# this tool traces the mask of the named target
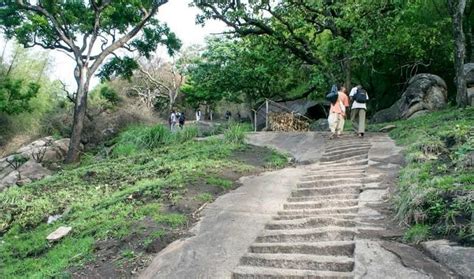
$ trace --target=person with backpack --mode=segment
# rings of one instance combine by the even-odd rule
[[[345,94],[346,88],[343,86],[333,86],[330,93],[327,95],[327,99],[331,102],[330,110],[328,119],[329,127],[331,131],[330,139],[337,138],[335,137],[340,137],[343,131],[344,123],[345,123],[346,111],[349,106],[349,100],[346,93]]]
[[[363,137],[365,132],[366,120],[366,112],[367,108],[366,104],[369,99],[367,92],[361,85],[359,85],[353,88],[352,88],[349,96],[352,102],[351,113],[351,121],[354,129],[359,137]]]
[[[179,126],[182,130],[183,129],[185,122],[185,117],[184,112],[181,112],[179,115],[178,122],[179,120]]]
[[[172,110],[170,117],[170,121],[171,131],[174,132],[176,131],[177,117],[175,110]]]

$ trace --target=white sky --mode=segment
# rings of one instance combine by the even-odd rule
[[[217,21],[208,21],[204,27],[195,24],[195,18],[200,9],[188,6],[193,0],[169,0],[169,2],[160,7],[158,14],[158,19],[162,22],[167,23],[171,30],[176,34],[183,44],[183,48],[196,44],[203,44],[206,36],[225,31],[225,24]],[[75,65],[72,59],[66,55],[58,51],[52,50],[49,54],[53,59],[50,75],[51,79],[59,79],[66,83],[70,90],[74,90],[76,87],[73,75],[73,70]],[[162,47],[157,50],[157,55],[162,56],[166,56],[166,49]],[[95,77],[91,82],[91,89],[100,82]],[[0,46],[4,47],[4,40],[0,38]]]

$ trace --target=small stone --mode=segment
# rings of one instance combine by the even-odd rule
[[[62,226],[47,236],[47,240],[52,241],[57,241],[66,236],[72,229],[72,227],[66,227]]]
[[[385,126],[378,131],[381,132],[385,132],[383,133],[389,132],[395,129],[396,127],[396,125],[389,125]]]

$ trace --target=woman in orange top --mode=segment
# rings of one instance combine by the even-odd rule
[[[343,86],[338,87],[338,98],[335,103],[331,104],[329,116],[328,121],[331,132],[330,140],[341,135],[343,130],[346,115],[346,111],[349,106],[349,99],[346,93],[347,89]]]

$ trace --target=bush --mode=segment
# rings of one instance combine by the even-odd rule
[[[247,126],[248,125],[237,124],[233,124],[229,126],[229,128],[225,131],[224,132],[224,138],[226,142],[230,143],[239,144],[243,144],[245,140],[245,133],[249,130]]]

